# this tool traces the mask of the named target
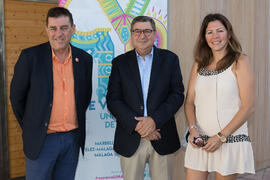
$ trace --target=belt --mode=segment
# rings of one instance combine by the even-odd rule
[[[58,134],[71,133],[78,133],[79,132],[79,128],[74,129],[69,131],[58,132],[54,132],[50,133],[47,135],[54,134]]]

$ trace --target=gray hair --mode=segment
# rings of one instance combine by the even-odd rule
[[[131,29],[130,30],[132,31],[135,24],[135,23],[140,22],[150,22],[151,25],[153,30],[156,31],[156,28],[154,20],[150,17],[146,16],[138,16],[134,18],[131,24]]]

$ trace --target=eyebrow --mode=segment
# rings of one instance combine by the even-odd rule
[[[69,25],[63,25],[61,26],[60,27],[59,25],[60,29],[62,27],[69,27]],[[48,27],[51,28],[56,28],[59,26],[50,26]]]
[[[143,30],[141,31],[146,30],[154,30],[150,28],[145,28],[147,29],[133,29],[133,31],[138,30]]]
[[[227,28],[224,27],[219,27],[214,30],[218,30],[222,29],[223,30]],[[212,29],[207,30],[206,28],[206,31],[211,31]]]

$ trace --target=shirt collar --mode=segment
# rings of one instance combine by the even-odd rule
[[[66,59],[65,58],[64,64],[68,63],[69,59],[73,59],[71,57],[72,55],[71,48],[70,44],[68,47],[69,49],[69,53]],[[56,61],[60,62],[56,56],[52,48],[52,59],[54,60],[58,60]]]
[[[144,57],[151,56],[153,57],[153,54],[154,48],[152,46],[151,52]],[[138,53],[136,50],[135,48],[135,50],[137,58],[142,58]]]

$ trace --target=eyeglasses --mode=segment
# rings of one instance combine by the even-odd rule
[[[136,36],[140,36],[142,32],[145,36],[150,36],[151,35],[153,31],[154,31],[156,30],[148,29],[135,29],[131,31],[133,32],[132,33]]]

